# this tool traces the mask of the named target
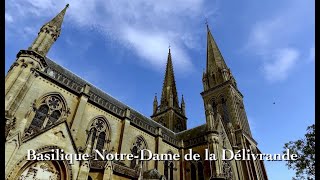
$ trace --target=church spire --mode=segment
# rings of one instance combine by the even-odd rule
[[[206,69],[207,67],[207,72],[210,71],[212,71],[214,67],[212,66],[216,66],[220,68],[220,69],[227,68],[227,66],[217,45],[213,37],[209,28],[208,23],[207,25],[207,64]]]
[[[53,27],[56,27],[57,30],[59,30],[59,34],[60,34],[61,28],[64,18],[66,11],[69,6],[69,4],[67,4],[63,10],[50,21],[47,24]]]
[[[183,96],[181,102],[181,107],[179,104],[178,97],[175,80],[172,59],[170,46],[168,54],[166,67],[163,84],[160,102],[159,107],[156,96],[153,103],[153,114],[150,116],[153,120],[161,124],[171,130],[175,132],[179,132],[185,130],[187,127],[185,112],[185,105]]]
[[[161,98],[161,105],[159,106],[163,106],[174,107],[179,108],[178,96],[177,93],[174,75],[172,60],[170,47],[169,49],[168,55],[166,68],[165,75],[163,85],[162,93]]]
[[[33,43],[29,48],[29,50],[33,50],[39,53],[40,55],[45,56],[47,56],[46,55],[53,44],[57,39],[60,35],[61,31],[61,28],[66,11],[69,6],[69,4],[67,4],[63,10],[53,18],[53,19],[42,26],[39,33],[38,32],[38,36]]]
[[[206,90],[224,82],[230,79],[231,72],[227,66],[221,53],[216,42],[213,37],[209,28],[208,24],[206,25],[207,29],[207,56],[206,69],[204,73],[203,72],[203,77],[204,89]]]

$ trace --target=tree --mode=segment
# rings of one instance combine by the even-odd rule
[[[315,126],[314,124],[312,125],[307,127],[307,133],[306,133],[304,138],[296,141],[291,141],[287,143],[285,143],[284,148],[284,154],[287,149],[289,149],[290,154],[297,154],[298,158],[295,160],[291,160],[287,161],[286,165],[287,165],[289,169],[292,169],[296,171],[295,175],[297,176],[292,178],[294,179],[292,180],[301,179],[314,180],[315,178]]]

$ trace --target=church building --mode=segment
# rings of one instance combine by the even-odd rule
[[[187,127],[186,105],[183,97],[179,99],[176,85],[173,65],[170,47],[167,56],[167,61],[161,96],[150,100],[150,105],[154,107],[149,117],[142,114],[99,89],[58,64],[53,60],[45,56],[61,34],[63,20],[69,4],[58,15],[42,26],[36,38],[29,48],[19,51],[14,62],[7,73],[5,79],[5,178],[9,180],[27,180],[31,179],[52,180],[127,180],[131,179],[138,180],[144,179],[188,180],[268,180],[263,160],[223,160],[223,150],[228,150],[226,156],[231,157],[230,152],[237,152],[244,149],[256,154],[261,153],[251,133],[243,102],[243,96],[239,90],[235,78],[226,63],[207,25],[207,54],[205,70],[202,77],[203,89],[201,94],[205,111],[205,124],[189,129]],[[27,160],[27,154],[30,149],[35,150],[37,154],[53,154],[52,150],[59,149],[63,150],[65,154],[91,154],[95,149],[111,153],[139,155],[142,150],[146,149],[155,154],[179,154],[181,158],[191,150],[200,155],[199,160],[186,160],[182,158],[176,161],[171,160],[157,161],[143,161],[138,158],[120,161],[114,160],[91,159],[78,161],[71,164],[64,160]],[[217,160],[205,160],[205,154],[206,150],[215,155]]]

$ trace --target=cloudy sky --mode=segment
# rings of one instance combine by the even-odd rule
[[[186,102],[186,111],[188,118],[188,129],[205,123],[203,103],[200,94],[203,90],[201,81],[203,68],[205,67],[206,43],[206,32],[205,23],[206,19],[228,65],[231,69],[244,96],[244,101],[250,125],[254,136],[263,152],[268,153],[280,153],[285,142],[303,137],[307,126],[313,123],[315,119],[314,63],[314,28],[314,1],[297,0],[243,1],[199,0],[163,0],[159,1],[143,0],[128,1],[120,0],[71,0],[67,1],[45,0],[6,0],[5,11],[5,50],[6,73],[20,49],[27,49],[36,37],[41,26],[53,17],[69,3],[61,35],[49,52],[48,57],[116,98],[147,116],[151,115],[154,94],[161,92],[168,49],[170,44],[179,97],[183,94]],[[265,162],[269,178],[273,180],[290,180],[294,173],[286,168],[285,162]]]

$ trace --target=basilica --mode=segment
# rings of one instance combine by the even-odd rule
[[[173,67],[170,47],[167,55],[167,61],[161,96],[150,100],[150,105],[153,109],[149,116],[145,116],[84,80],[46,56],[48,52],[60,35],[63,21],[68,5],[53,18],[42,26],[36,38],[28,48],[19,51],[5,78],[5,178],[9,180],[28,179],[55,180],[113,180],[140,179],[153,180],[157,179],[168,180],[264,180],[268,179],[263,160],[240,160],[228,159],[229,153],[225,154],[228,160],[222,158],[222,149],[226,152],[237,152],[244,149],[256,154],[261,154],[256,142],[252,136],[243,102],[243,96],[239,90],[236,80],[226,63],[208,26],[207,27],[207,47],[206,66],[202,77],[203,89],[201,94],[205,111],[205,124],[189,129],[187,127],[186,105],[183,96],[180,100],[178,96]],[[119,160],[85,159],[69,163],[65,160],[28,160],[27,152],[31,149],[38,154],[49,155],[57,148],[68,154],[90,154],[95,150],[104,151],[114,154],[131,154],[138,157],[142,150],[156,154],[174,154],[183,157],[191,150],[199,155],[198,159],[160,160],[143,161],[139,158]],[[204,159],[206,151],[215,155],[215,160]]]

